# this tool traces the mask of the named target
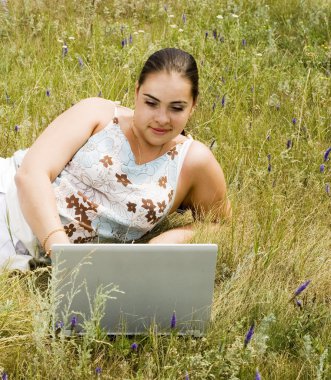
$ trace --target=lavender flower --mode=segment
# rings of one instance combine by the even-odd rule
[[[216,102],[214,102],[212,108],[213,111],[215,111],[216,106]]]
[[[186,15],[184,12],[182,15],[182,21],[185,25],[186,21]]]
[[[303,292],[307,287],[310,284],[311,280],[309,280],[305,282],[299,286],[295,292],[295,294],[293,295],[297,296]]]
[[[225,105],[225,99],[226,101],[225,97],[225,93],[222,97],[221,102],[222,107],[226,106]]]
[[[295,117],[291,119],[293,120],[292,121],[292,122],[294,126],[297,122],[297,119]]]
[[[186,370],[185,375],[185,380],[190,380],[188,372]]]
[[[298,306],[301,310],[303,306],[302,304],[302,301],[295,299],[295,303],[297,307]]]
[[[123,49],[124,48],[126,44],[126,39],[124,39],[121,41],[121,45]]]
[[[65,324],[61,321],[57,321],[55,324],[55,329],[57,330],[58,329],[62,329],[64,325]]]
[[[269,163],[271,160],[271,154],[269,154],[267,155],[268,161]]]
[[[5,371],[4,373],[3,371],[1,379],[4,380],[8,380],[8,375]]]
[[[135,342],[131,344],[131,350],[136,352],[138,349],[138,344]]]
[[[171,322],[170,326],[172,330],[173,329],[176,328],[176,321],[177,323],[176,319],[176,315],[175,310],[172,315]]]
[[[325,165],[323,164],[321,164],[320,167],[320,173],[323,173],[325,169]]]
[[[102,371],[101,367],[97,367],[95,370],[97,376],[100,376],[102,372]]]
[[[15,128],[15,132],[17,132],[22,128],[18,125],[15,125],[14,130]]]
[[[77,324],[77,316],[73,316],[71,319],[71,328],[72,330],[75,329],[75,328]]]
[[[329,148],[325,151],[324,157],[324,161],[325,163],[328,159],[329,155],[331,151],[331,147]]]
[[[129,44],[132,44],[133,40],[132,34],[130,34],[129,37]]]
[[[261,380],[261,376],[258,370],[259,369],[256,369],[255,376],[255,380]]]
[[[50,90],[48,89],[46,89],[46,96],[49,97],[50,97]]]
[[[213,30],[213,35],[214,39],[217,39],[217,30]]]
[[[243,47],[247,46],[247,42],[246,39],[242,39],[242,46],[245,46]]]
[[[205,33],[205,39],[207,39],[209,34],[207,30]]]
[[[329,194],[330,196],[330,185],[328,182],[325,186],[325,190],[328,196]]]
[[[251,340],[254,333],[255,323],[253,323],[250,328],[246,334],[244,342],[244,347],[248,347],[247,346]]]
[[[82,58],[80,57],[78,57],[78,63],[81,68],[85,67],[84,66],[84,63]]]
[[[63,57],[67,56],[68,52],[68,47],[66,43],[64,43],[64,45],[62,47],[62,57],[65,58]]]
[[[287,140],[287,149],[290,149],[292,146],[292,140],[288,139],[290,140]]]

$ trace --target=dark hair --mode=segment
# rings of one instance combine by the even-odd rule
[[[190,81],[192,88],[192,93],[193,101],[196,102],[199,92],[199,76],[196,61],[192,55],[180,49],[172,48],[166,48],[155,52],[147,59],[141,71],[138,81],[139,88],[144,82],[149,74],[157,72],[165,71],[169,73],[173,72],[177,72]]]

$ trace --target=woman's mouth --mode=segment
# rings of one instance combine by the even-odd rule
[[[152,130],[155,134],[162,135],[166,134],[168,131],[167,129],[159,128],[155,128],[151,127]]]

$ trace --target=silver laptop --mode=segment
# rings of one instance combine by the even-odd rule
[[[73,245],[52,245],[53,274],[56,286],[56,319],[64,323],[65,332],[75,331],[81,334],[94,322],[110,335],[123,334],[129,335],[142,334],[152,330],[165,335],[175,329],[180,334],[203,335],[206,330],[210,317],[213,294],[217,253],[217,244],[210,244],[77,244]]]

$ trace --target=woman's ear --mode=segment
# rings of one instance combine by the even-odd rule
[[[139,89],[139,85],[138,81],[136,81],[135,86],[135,102],[137,100]]]

